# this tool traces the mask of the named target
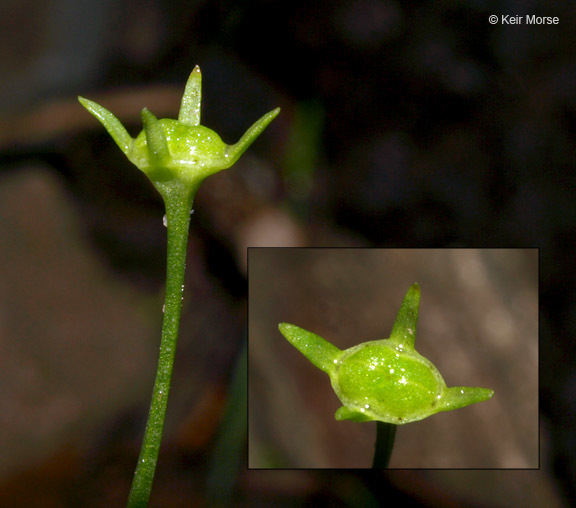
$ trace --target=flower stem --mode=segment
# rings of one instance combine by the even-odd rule
[[[376,469],[384,469],[388,467],[393,448],[397,425],[383,422],[377,420],[377,434],[375,448],[374,458],[372,467]]]
[[[193,198],[197,187],[193,187],[172,181],[168,184],[156,186],[162,195],[166,206],[167,232],[167,274],[163,325],[157,372],[152,397],[148,419],[127,505],[127,508],[145,508],[148,504],[160,448],[177,342],[182,305],[188,233]]]

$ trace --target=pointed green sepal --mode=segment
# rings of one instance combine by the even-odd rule
[[[144,108],[141,113],[145,133],[146,137],[146,141],[151,167],[164,167],[169,163],[170,157],[170,153],[168,147],[167,140],[159,121],[155,116],[148,108]]]
[[[251,126],[245,133],[237,143],[228,147],[226,155],[229,166],[233,165],[262,132],[279,113],[281,108],[277,108],[264,115]]]
[[[403,347],[412,348],[414,347],[420,300],[420,289],[418,284],[414,283],[409,289],[405,296],[400,309],[398,313],[389,339],[391,342]]]
[[[133,142],[133,138],[128,133],[120,121],[108,110],[96,103],[83,97],[78,97],[79,102],[92,114],[99,120],[126,156],[128,154]]]
[[[440,411],[447,411],[464,407],[491,399],[494,394],[493,390],[485,388],[475,387],[450,387],[445,390],[442,398]]]
[[[202,78],[200,68],[197,64],[189,77],[185,89],[178,118],[179,121],[184,124],[190,126],[196,126],[200,125],[201,113],[201,84]]]
[[[336,412],[335,415],[335,419],[339,421],[346,420],[357,422],[362,422],[373,421],[374,418],[360,411],[351,409],[345,406],[341,406]]]
[[[304,355],[314,365],[326,373],[331,374],[335,368],[342,351],[318,335],[291,324],[281,323],[279,329],[286,339]]]

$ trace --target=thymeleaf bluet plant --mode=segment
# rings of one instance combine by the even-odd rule
[[[187,242],[190,216],[195,195],[202,181],[209,176],[232,166],[252,143],[278,114],[280,110],[276,108],[263,116],[250,127],[237,143],[230,145],[225,144],[216,132],[200,124],[201,104],[201,70],[197,65],[188,79],[182,101],[178,119],[158,119],[145,107],[141,113],[144,128],[136,138],[132,138],[118,119],[109,111],[93,101],[79,97],[81,104],[101,122],[118,146],[131,162],[144,172],[163,198],[166,209],[165,222],[167,229],[167,274],[163,324],[158,366],[148,420],[127,506],[131,508],[142,508],[148,504],[160,446],[167,405],[181,314]]]

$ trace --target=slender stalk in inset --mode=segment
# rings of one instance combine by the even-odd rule
[[[376,469],[387,469],[393,449],[395,436],[398,425],[377,421],[377,433],[373,463],[372,467]]]

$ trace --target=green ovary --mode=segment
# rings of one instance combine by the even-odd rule
[[[333,387],[344,406],[364,414],[370,418],[399,424],[422,419],[436,412],[445,384],[437,369],[426,359],[414,351],[402,351],[390,346],[386,340],[365,343],[345,351],[342,356],[332,378]]]
[[[181,177],[188,179],[187,177],[206,176],[212,172],[214,162],[222,164],[226,152],[227,146],[221,139],[217,133],[208,128],[201,126],[188,126],[171,119],[160,119],[159,123],[165,136],[171,160],[166,164],[169,169],[177,169]],[[132,156],[133,161],[138,167],[147,168],[151,165],[148,156],[147,143],[145,131],[141,131],[134,141]]]

